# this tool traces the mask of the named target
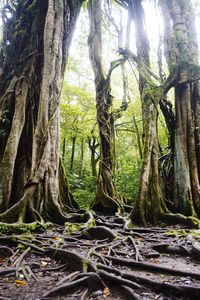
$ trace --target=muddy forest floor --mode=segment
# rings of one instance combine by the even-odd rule
[[[166,228],[156,227],[124,229],[123,219],[119,217],[103,216],[95,216],[95,226],[87,230],[82,228],[77,233],[72,233],[76,226],[53,226],[46,230],[42,228],[36,231],[22,234],[10,232],[0,235],[0,300],[40,300],[44,299],[65,300],[84,300],[89,299],[98,300],[103,299],[112,300],[139,299],[143,300],[154,299],[158,300],[177,299],[200,299],[200,230],[192,230],[175,227]]]

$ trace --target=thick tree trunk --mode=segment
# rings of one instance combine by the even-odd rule
[[[60,204],[62,195],[59,191],[59,106],[61,86],[67,57],[74,27],[82,1],[51,0],[38,1],[30,0],[12,7],[10,3],[12,18],[8,18],[5,25],[3,41],[3,46],[1,50],[0,81],[0,114],[1,118],[0,155],[0,207],[1,211],[0,220],[8,222],[22,221],[29,222],[42,217],[60,223],[66,220]]]
[[[130,216],[132,221],[137,224],[146,225],[147,222],[157,224],[162,211],[161,204],[163,200],[162,192],[160,186],[159,166],[158,157],[159,151],[157,131],[157,123],[159,96],[152,89],[152,87],[139,71],[140,75],[139,80],[139,87],[142,103],[143,125],[144,148],[139,191],[134,208],[133,209]],[[149,67],[150,66],[149,53],[149,42],[146,33],[143,8],[140,0],[138,0],[134,6],[133,14],[136,28],[136,42],[138,57],[140,59]],[[131,5],[129,9],[133,9]]]
[[[190,226],[199,226],[199,221],[193,217],[193,207],[187,203],[190,210],[190,217],[179,214],[174,214],[170,213],[164,202],[163,185],[160,174],[160,165],[158,157],[160,151],[159,148],[157,132],[157,125],[158,103],[164,101],[166,94],[171,87],[179,88],[179,87],[196,81],[199,77],[199,67],[195,64],[184,60],[176,62],[177,54],[175,51],[174,36],[179,36],[179,32],[174,35],[171,24],[171,20],[169,14],[165,14],[168,26],[167,31],[169,34],[166,44],[170,47],[170,51],[166,52],[167,58],[173,60],[175,63],[170,65],[170,73],[168,77],[162,85],[158,82],[154,82],[159,78],[150,70],[149,47],[148,40],[146,35],[144,15],[142,0],[135,0],[133,5],[132,1],[116,1],[124,7],[126,4],[135,22],[136,34],[136,38],[137,56],[132,53],[129,49],[119,51],[133,63],[137,63],[139,74],[139,88],[142,102],[143,124],[144,148],[142,170],[140,180],[140,187],[137,199],[130,215],[131,221],[138,224],[144,225],[149,222],[156,224],[160,221],[168,223],[181,223]],[[171,121],[174,126],[174,117],[168,107],[166,112],[170,117],[170,121],[167,125],[171,131]],[[177,20],[174,25],[180,27],[184,24],[188,24],[185,19],[184,22]],[[185,43],[181,39],[180,44],[182,53],[185,53]],[[174,148],[176,143],[172,140],[175,136],[173,131],[170,142],[170,146]],[[177,4],[175,0],[167,1],[161,1],[161,3],[165,2],[168,4]],[[176,8],[172,7],[170,11],[172,14],[175,12],[177,18],[177,13]],[[193,149],[188,149],[192,159],[194,158]],[[182,6],[186,5],[186,1],[177,1]],[[197,175],[193,181],[197,183]],[[196,169],[194,159],[194,174]],[[192,143],[193,137],[190,141],[190,145],[194,144]],[[183,106],[180,113],[183,113]],[[198,191],[195,186],[195,193]],[[192,119],[188,115],[188,120]],[[192,132],[189,128],[190,136]],[[173,152],[172,158],[175,156]],[[189,170],[192,170],[191,165]],[[184,12],[182,15],[185,16]]]
[[[175,136],[174,149],[175,153],[174,158],[174,172],[175,206],[178,211],[186,215],[196,215],[200,216],[200,196],[199,173],[199,128],[200,120],[199,111],[200,107],[199,82],[194,82],[183,84],[178,84],[178,77],[177,79],[177,85],[175,88]],[[160,4],[162,8],[165,24],[165,53],[170,72],[172,69],[174,64],[179,64],[183,62],[191,62],[195,65],[198,65],[196,36],[194,26],[195,18],[191,8],[191,4],[181,1],[174,0],[172,1],[161,1]]]
[[[191,113],[190,92],[190,85],[183,85],[175,88],[175,96],[176,118],[175,145],[175,163],[174,161],[175,169],[175,203],[178,211],[186,215],[194,215],[193,199],[198,198],[198,191],[195,191],[198,185],[198,181],[196,166],[195,148],[194,139],[194,131],[192,117]],[[194,194],[192,189],[192,185],[194,189]]]
[[[157,114],[156,107],[158,107],[158,100],[155,108],[155,99],[152,99],[152,96],[147,97],[146,94],[145,103],[143,103],[143,107],[146,107],[146,113],[148,113],[148,117],[146,116],[144,127],[144,146],[140,184],[139,190],[135,205],[131,213],[131,218],[133,222],[142,225],[146,225],[147,221],[156,224],[158,223],[161,206],[160,202],[162,198],[162,193],[160,189],[160,184],[158,164],[158,151],[159,153],[157,130]]]
[[[200,82],[198,81],[199,82],[195,82],[191,87],[192,93],[191,100],[191,104],[192,110],[194,117],[194,125],[195,131],[194,129],[195,136],[195,140],[196,158],[197,165],[198,171],[198,175],[199,181],[200,183]]]
[[[90,1],[88,6],[90,21],[90,32],[88,40],[90,58],[95,78],[96,98],[97,116],[100,138],[100,159],[99,166],[98,189],[97,191],[95,207],[99,209],[105,209],[115,211],[122,206],[122,198],[117,194],[113,178],[113,156],[112,133],[112,117],[109,110],[112,103],[112,97],[110,93],[110,73],[106,78],[103,70],[101,57],[102,53],[101,14],[101,0]]]

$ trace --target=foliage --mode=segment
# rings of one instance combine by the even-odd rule
[[[124,163],[124,169],[120,171],[122,172],[117,172],[115,181],[117,188],[118,191],[123,194],[127,201],[129,202],[133,202],[135,199],[137,195],[139,186],[140,175],[141,167],[141,162],[135,162],[135,164],[130,164],[130,161],[126,161],[125,165]]]
[[[61,115],[61,136],[73,136],[75,132],[79,137],[83,137],[83,132],[85,136],[89,135],[95,123],[95,112],[94,97],[90,93],[79,87],[70,85],[65,81],[62,92]]]
[[[69,174],[68,179],[69,177],[69,183],[71,187],[72,192],[81,208],[89,208],[92,204],[94,201],[96,189],[96,178],[95,178],[92,176],[88,175],[84,175],[83,179],[82,177],[81,179],[78,174]]]

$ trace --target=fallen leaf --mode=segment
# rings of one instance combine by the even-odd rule
[[[26,281],[20,280],[15,280],[15,284],[18,285],[26,285],[28,283]]]
[[[63,241],[63,238],[59,237],[55,237],[55,240],[62,241]]]
[[[48,265],[48,262],[44,261],[41,261],[42,266],[44,266]]]
[[[109,289],[107,286],[105,289],[104,287],[103,296],[104,298],[108,297],[109,295],[110,297],[110,293],[111,294]]]

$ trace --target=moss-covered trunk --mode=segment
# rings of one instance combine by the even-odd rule
[[[159,165],[158,159],[159,153],[157,129],[158,105],[160,99],[159,95],[153,87],[153,80],[151,86],[151,80],[149,81],[143,75],[140,69],[140,65],[138,65],[139,71],[139,87],[142,104],[143,126],[143,130],[144,146],[139,190],[135,205],[134,206],[130,216],[133,222],[142,225],[146,225],[147,222],[157,224],[161,210],[162,193],[160,185]],[[138,58],[142,61],[150,68],[149,49],[149,44],[146,32],[143,7],[140,0],[135,4],[133,9],[132,5],[128,9],[132,10],[136,29],[136,42]]]
[[[122,198],[117,194],[113,178],[113,155],[112,132],[112,114],[110,113],[110,109],[112,102],[112,97],[110,93],[110,74],[106,77],[103,70],[101,55],[102,57],[102,44],[101,21],[101,0],[96,0],[94,1],[89,1],[88,10],[89,8],[90,26],[90,32],[88,40],[90,58],[95,78],[96,97],[97,119],[99,128],[100,142],[100,156],[99,167],[98,186],[95,207],[99,209],[106,209],[114,211],[120,207],[122,203]]]
[[[194,215],[194,201],[199,198],[199,192],[197,188],[199,184],[198,181],[197,169],[195,151],[194,132],[191,108],[190,97],[190,85],[183,85],[175,88],[175,96],[176,118],[175,143],[175,155],[174,159],[175,173],[175,205],[178,211],[186,215]]]
[[[139,190],[135,205],[131,213],[131,218],[133,222],[142,225],[146,225],[147,222],[157,224],[159,218],[159,214],[161,210],[161,204],[162,194],[160,186],[159,170],[158,165],[158,157],[159,152],[157,130],[157,114],[158,100],[152,98],[152,95],[145,94],[145,103],[143,103],[143,107],[146,107],[146,112],[148,115],[144,120],[144,145],[142,165]]]
[[[182,74],[180,72],[176,79],[175,88],[175,116],[174,167],[174,205],[177,211],[187,215],[196,215],[200,216],[200,196],[199,173],[199,131],[200,117],[199,113],[200,109],[199,82],[192,82],[192,78],[188,78],[187,83],[183,83],[179,84],[179,80]],[[198,50],[195,29],[195,20],[190,1],[175,1],[160,1],[164,18],[165,26],[165,54],[170,72],[172,72],[173,66],[188,62],[193,63],[194,66],[198,66],[198,61],[197,52]]]
[[[67,57],[74,27],[82,1],[51,0],[47,1],[31,0],[29,1],[18,1],[17,6],[10,4],[9,8],[11,16],[5,20],[3,43],[1,50],[0,97],[0,120],[1,124],[0,147],[0,220],[8,222],[22,221],[29,222],[38,219],[44,218],[60,223],[64,221],[65,217],[62,211],[62,193],[60,193],[59,170],[59,106],[61,86]],[[73,200],[69,198],[69,207]]]

